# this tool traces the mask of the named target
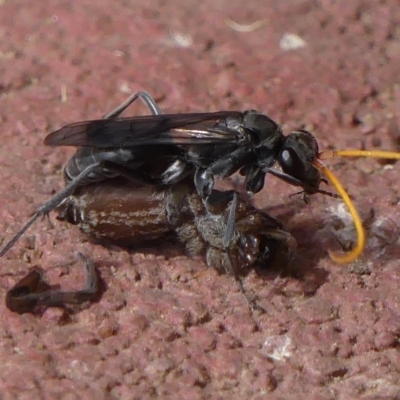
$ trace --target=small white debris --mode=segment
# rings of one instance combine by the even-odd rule
[[[132,91],[127,82],[123,82],[119,87],[119,91],[122,93],[127,94],[131,94],[132,92]]]
[[[353,220],[353,219],[347,208],[347,207],[344,203],[340,203],[334,206],[330,207],[329,208],[329,212],[340,219],[345,225],[350,224]]]
[[[193,39],[191,35],[177,32],[169,34],[169,39],[164,42],[169,45],[174,47],[187,48],[191,47],[193,44]]]
[[[306,47],[307,43],[299,36],[295,34],[285,33],[282,37],[279,43],[281,49],[286,51],[291,50],[293,50]]]
[[[275,335],[267,338],[263,346],[263,353],[270,358],[279,361],[284,361],[291,357],[293,348],[291,338],[287,335]]]
[[[259,29],[265,25],[266,25],[267,21],[264,19],[258,20],[252,23],[248,24],[240,24],[236,22],[229,18],[225,20],[225,23],[233,30],[242,33],[247,33],[252,32]]]
[[[65,84],[61,84],[60,93],[60,99],[61,103],[66,103],[68,100],[67,90],[67,86]]]
[[[124,52],[120,50],[115,50],[113,53],[115,57],[123,57],[125,56],[125,52]]]

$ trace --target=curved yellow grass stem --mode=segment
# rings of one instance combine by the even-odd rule
[[[363,252],[365,245],[365,234],[361,219],[353,203],[337,177],[319,160],[315,160],[313,164],[316,168],[323,172],[342,198],[350,213],[353,219],[357,234],[357,243],[355,247],[349,252],[343,255],[328,251],[331,259],[338,263],[349,263],[353,261]]]

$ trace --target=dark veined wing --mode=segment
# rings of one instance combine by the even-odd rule
[[[106,119],[78,122],[67,125],[51,133],[45,138],[44,143],[50,146],[86,146],[99,148],[122,147],[130,147],[142,145],[171,144],[189,145],[194,144],[206,144],[222,142],[236,142],[239,134],[235,129],[226,125],[226,119],[229,118],[233,121],[242,122],[243,112],[222,111],[213,113],[164,114],[112,119]]]

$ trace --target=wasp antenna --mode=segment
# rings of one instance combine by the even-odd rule
[[[353,157],[370,157],[374,158],[393,159],[400,159],[400,153],[398,152],[385,151],[377,150],[336,150],[338,151],[333,151],[333,156]]]
[[[333,172],[330,171],[323,163],[318,160],[314,160],[313,164],[316,168],[323,172],[328,179],[338,192],[343,200],[349,211],[353,219],[357,234],[357,243],[355,247],[349,252],[347,254],[341,255],[328,251],[331,259],[338,263],[349,263],[353,261],[363,252],[365,245],[365,234],[361,219],[356,208],[355,207],[349,196],[338,179]]]

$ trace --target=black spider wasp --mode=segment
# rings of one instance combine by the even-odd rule
[[[244,112],[226,111],[210,113],[163,114],[152,97],[147,92],[136,92],[122,104],[100,120],[85,121],[70,124],[46,136],[44,143],[50,146],[79,146],[78,151],[65,168],[65,177],[67,182],[75,181],[78,186],[91,182],[98,181],[125,173],[130,176],[154,184],[170,184],[180,181],[186,176],[194,171],[194,181],[198,192],[204,199],[210,195],[214,185],[214,176],[225,178],[238,171],[245,176],[246,191],[256,193],[263,189],[265,176],[268,172],[293,185],[301,186],[306,194],[322,193],[330,194],[318,188],[321,181],[320,171],[311,163],[318,157],[318,145],[316,139],[310,132],[303,130],[296,130],[285,137],[279,125],[267,116],[254,110],[249,110]],[[137,99],[141,99],[148,107],[153,115],[123,118],[117,117]],[[102,161],[108,161],[108,168],[100,167],[91,172],[89,176],[82,175],[86,168]],[[163,168],[156,173],[148,166],[156,161],[163,164]],[[277,162],[283,172],[272,168]],[[115,164],[117,171],[112,170],[111,163]]]

